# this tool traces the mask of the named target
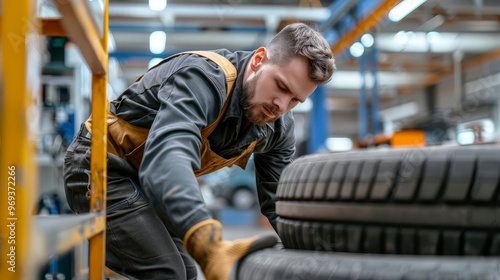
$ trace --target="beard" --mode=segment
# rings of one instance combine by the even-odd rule
[[[246,82],[243,86],[243,90],[242,94],[240,98],[240,104],[243,110],[244,114],[248,121],[254,124],[259,125],[263,125],[267,123],[276,121],[279,117],[281,115],[278,109],[274,106],[262,102],[256,103],[252,101],[256,93],[256,88],[257,82],[263,72],[259,72],[252,80]],[[269,118],[263,111],[263,107],[269,111],[277,117],[274,118]]]

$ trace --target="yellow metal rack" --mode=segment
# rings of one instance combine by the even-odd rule
[[[0,210],[0,250],[1,254],[0,279],[35,279],[39,269],[53,257],[75,247],[81,246],[89,239],[88,274],[84,268],[78,273],[85,274],[90,279],[104,279],[105,240],[106,168],[106,99],[108,52],[108,0],[102,0],[103,8],[102,32],[99,32],[86,0],[53,0],[61,16],[57,18],[45,19],[37,18],[36,8],[38,3],[34,0],[0,0],[0,32],[1,40],[0,59],[1,63],[0,74]],[[37,187],[36,148],[36,129],[38,125],[37,97],[40,75],[40,59],[37,59],[39,33],[43,35],[69,36],[77,44],[92,73],[92,104],[93,126],[91,165],[91,213],[81,215],[35,216],[35,200],[38,195]]]

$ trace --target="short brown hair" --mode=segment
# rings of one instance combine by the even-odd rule
[[[299,56],[307,58],[309,62],[309,76],[312,81],[320,85],[326,83],[330,80],[333,73],[336,68],[335,61],[331,48],[320,32],[309,26],[303,23],[294,23],[284,27],[266,46],[269,53],[269,62],[275,64],[283,66],[288,64],[292,58]]]

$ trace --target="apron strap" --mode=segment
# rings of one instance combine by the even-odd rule
[[[208,51],[187,51],[185,52],[181,52],[170,56],[164,59],[154,66],[149,69],[148,71],[157,67],[163,63],[174,57],[185,54],[195,54],[207,58],[212,61],[216,63],[224,72],[226,77],[226,95],[227,97],[222,109],[215,121],[206,127],[201,131],[202,136],[207,137],[211,134],[222,118],[229,104],[229,102],[232,92],[237,75],[237,71],[233,64],[229,60],[223,56],[214,52]],[[139,81],[144,75],[140,75],[142,76],[137,77],[135,81]]]

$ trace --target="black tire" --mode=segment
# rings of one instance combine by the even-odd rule
[[[286,249],[280,250],[273,248],[256,252],[246,257],[239,266],[237,280],[253,280],[257,279],[264,280],[296,279],[313,280],[346,279],[361,279],[365,280],[376,279],[392,280],[401,279],[409,280],[416,279],[420,280],[429,279],[500,279],[500,258],[470,257],[407,256],[385,255],[380,256],[360,254],[324,252],[318,252]]]
[[[278,232],[286,248],[334,251],[391,254],[459,255],[479,255],[500,256],[500,203],[499,199],[500,159],[500,145],[484,145],[480,146],[359,151],[337,154],[320,154],[301,157],[285,169],[277,191]]]

